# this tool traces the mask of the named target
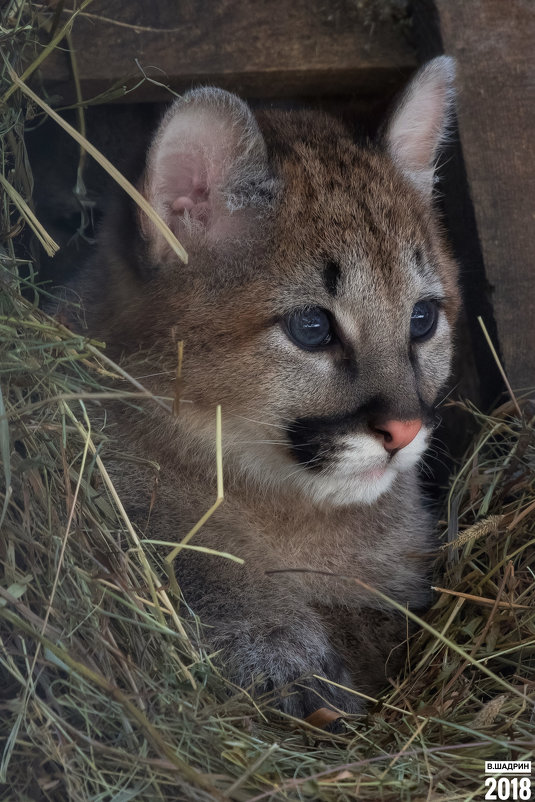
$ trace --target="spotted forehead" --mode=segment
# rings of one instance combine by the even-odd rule
[[[426,223],[428,212],[421,200],[391,163],[388,157],[377,150],[367,151],[347,142],[345,149],[340,141],[323,148],[318,144],[298,142],[280,165],[284,188],[281,200],[280,226],[284,230],[291,230],[297,247],[308,251],[312,248],[331,253],[333,259],[348,249],[357,250],[373,258],[379,269],[389,271],[392,266],[392,251],[398,250],[401,242],[414,246],[415,263],[421,264],[426,235]]]
[[[442,246],[434,226],[430,205],[399,172],[387,154],[376,145],[355,143],[343,125],[328,117],[308,119],[304,112],[271,120],[266,138],[273,166],[281,179],[282,190],[276,224],[276,248],[281,245],[277,265],[286,264],[300,284],[320,285],[333,298],[345,292],[361,294],[364,285],[381,293],[383,298],[406,291],[441,297],[445,283],[448,295],[454,294],[445,274]]]

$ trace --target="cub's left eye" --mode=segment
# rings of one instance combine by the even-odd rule
[[[329,316],[326,311],[318,307],[309,307],[291,312],[284,319],[285,326],[287,333],[292,341],[298,346],[306,350],[312,350],[329,345],[332,341],[334,337]]]
[[[412,311],[410,325],[410,335],[412,340],[422,341],[431,337],[435,331],[438,319],[438,307],[436,301],[428,300],[423,300],[416,303]]]

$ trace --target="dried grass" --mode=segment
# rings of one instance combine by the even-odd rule
[[[87,410],[106,397],[117,396],[117,379],[126,378],[99,350],[99,346],[69,332],[38,310],[31,254],[36,245],[25,228],[30,221],[32,179],[22,140],[24,120],[36,110],[19,91],[13,91],[6,64],[22,75],[37,29],[48,19],[28,2],[6,3],[3,10],[4,102],[0,109],[2,181],[14,189],[1,197],[0,396],[1,527],[0,638],[0,796],[1,800],[99,801],[156,800],[467,800],[483,798],[484,759],[528,759],[534,749],[535,633],[534,578],[535,552],[535,407],[527,399],[519,399],[520,417],[512,399],[487,416],[465,403],[465,414],[476,421],[479,432],[450,486],[444,548],[437,564],[437,599],[411,644],[406,677],[370,706],[367,716],[349,721],[344,735],[324,734],[310,725],[282,717],[227,684],[199,645],[195,624],[181,619],[167,591],[165,572],[137,536],[113,488],[100,455],[107,431],[92,424]],[[134,404],[146,391],[125,383],[124,403]]]

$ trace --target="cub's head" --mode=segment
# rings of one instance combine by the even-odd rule
[[[176,340],[184,340],[182,407],[177,426],[176,447],[179,451],[185,431],[200,450],[214,448],[214,404],[222,403],[227,464],[258,479],[296,489],[323,503],[373,503],[402,473],[414,467],[424,451],[434,424],[434,411],[450,369],[452,330],[458,307],[456,269],[444,245],[432,208],[434,166],[451,117],[453,70],[452,60],[442,56],[426,65],[411,82],[376,143],[357,143],[338,121],[312,112],[263,112],[256,117],[240,99],[219,89],[201,89],[185,95],[169,109],[149,151],[143,187],[147,198],[188,250],[189,264],[182,265],[152,223],[140,215],[141,242],[115,245],[115,264],[123,264],[121,281],[130,281],[130,290],[114,290],[122,302],[108,300],[108,337],[150,346],[171,372],[176,364]],[[155,386],[165,393],[166,382]]]

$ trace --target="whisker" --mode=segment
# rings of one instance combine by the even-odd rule
[[[238,418],[253,423],[282,429],[282,430],[286,431],[286,427],[283,425],[275,423],[271,423],[266,421],[261,421],[254,419],[241,415],[233,413],[229,415],[229,417]]]
[[[286,480],[297,473],[303,472],[309,466],[321,461],[322,457],[327,455],[329,452],[329,448],[325,448],[319,450],[315,456],[308,460],[304,462],[299,462],[296,468],[284,477]]]
[[[248,441],[233,441],[238,445],[246,445],[265,444],[269,444],[282,445],[287,446],[289,441],[283,440],[278,441],[274,440],[250,440]]]

